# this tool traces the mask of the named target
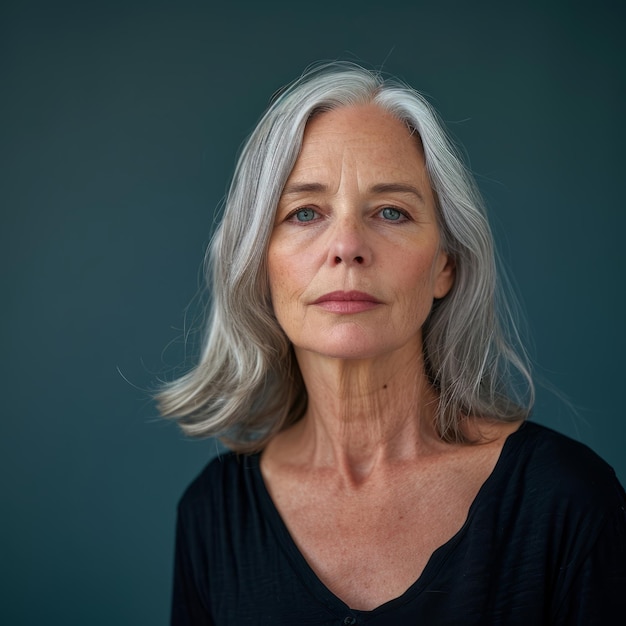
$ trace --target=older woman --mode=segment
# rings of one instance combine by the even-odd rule
[[[190,486],[179,504],[172,624],[574,624],[611,623],[612,615],[624,615],[626,591],[626,497],[612,470],[584,446],[526,420],[533,400],[532,381],[505,302],[498,293],[491,235],[476,188],[431,108],[414,90],[353,65],[335,64],[314,70],[279,94],[244,146],[208,260],[213,298],[204,351],[197,367],[160,393],[162,413],[177,417],[188,435],[220,437],[233,451],[214,460]]]

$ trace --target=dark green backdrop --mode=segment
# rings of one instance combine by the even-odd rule
[[[624,15],[618,2],[413,2],[219,3],[178,1],[38,2],[4,1],[0,18],[1,82],[1,317],[2,419],[0,423],[0,478],[2,485],[0,612],[4,624],[155,625],[167,623],[175,504],[183,488],[216,449],[213,442],[186,442],[173,426],[160,421],[145,390],[184,359],[182,335],[195,313],[183,314],[196,291],[203,252],[239,146],[275,90],[318,59],[342,58],[382,66],[427,93],[468,153],[493,217],[501,253],[510,267],[528,315],[537,372],[575,403],[577,416],[551,392],[541,390],[534,418],[590,444],[626,479],[623,397],[625,216]]]

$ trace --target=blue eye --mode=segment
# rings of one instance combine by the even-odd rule
[[[316,217],[316,213],[313,209],[309,208],[303,208],[294,213],[294,216],[298,222],[305,222],[312,221]]]
[[[397,209],[390,207],[386,207],[380,212],[385,220],[396,221],[400,220],[404,215]]]

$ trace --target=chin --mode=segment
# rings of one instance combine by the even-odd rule
[[[340,360],[370,360],[379,358],[384,359],[394,354],[406,353],[407,351],[421,353],[421,333],[412,329],[405,332],[382,332],[379,324],[377,329],[352,322],[339,326],[307,328],[299,328],[300,332],[296,333],[289,337],[297,354],[302,353]]]
[[[410,342],[384,341],[379,337],[374,340],[364,341],[349,340],[316,342],[296,348],[296,352],[308,352],[323,357],[340,360],[374,360],[378,358],[383,359],[388,357],[395,353],[403,351],[410,347]]]

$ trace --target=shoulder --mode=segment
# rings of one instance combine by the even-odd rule
[[[516,504],[518,536],[524,556],[547,567],[546,573],[552,589],[550,624],[611,624],[611,618],[623,610],[623,592],[626,576],[626,495],[612,468],[586,445],[530,421],[511,440],[513,450],[517,452],[517,467],[513,474],[513,489],[518,490],[513,499]]]
[[[242,492],[249,481],[250,472],[258,463],[256,456],[240,455],[233,452],[223,452],[208,462],[202,471],[192,481],[185,490],[178,503],[178,510],[180,515],[187,515],[224,507],[228,500],[232,500],[234,495]]]
[[[511,471],[523,477],[527,487],[547,497],[559,498],[565,504],[579,503],[586,509],[596,508],[606,512],[624,506],[626,497],[612,467],[586,445],[534,422],[526,422],[510,439],[512,452]]]

